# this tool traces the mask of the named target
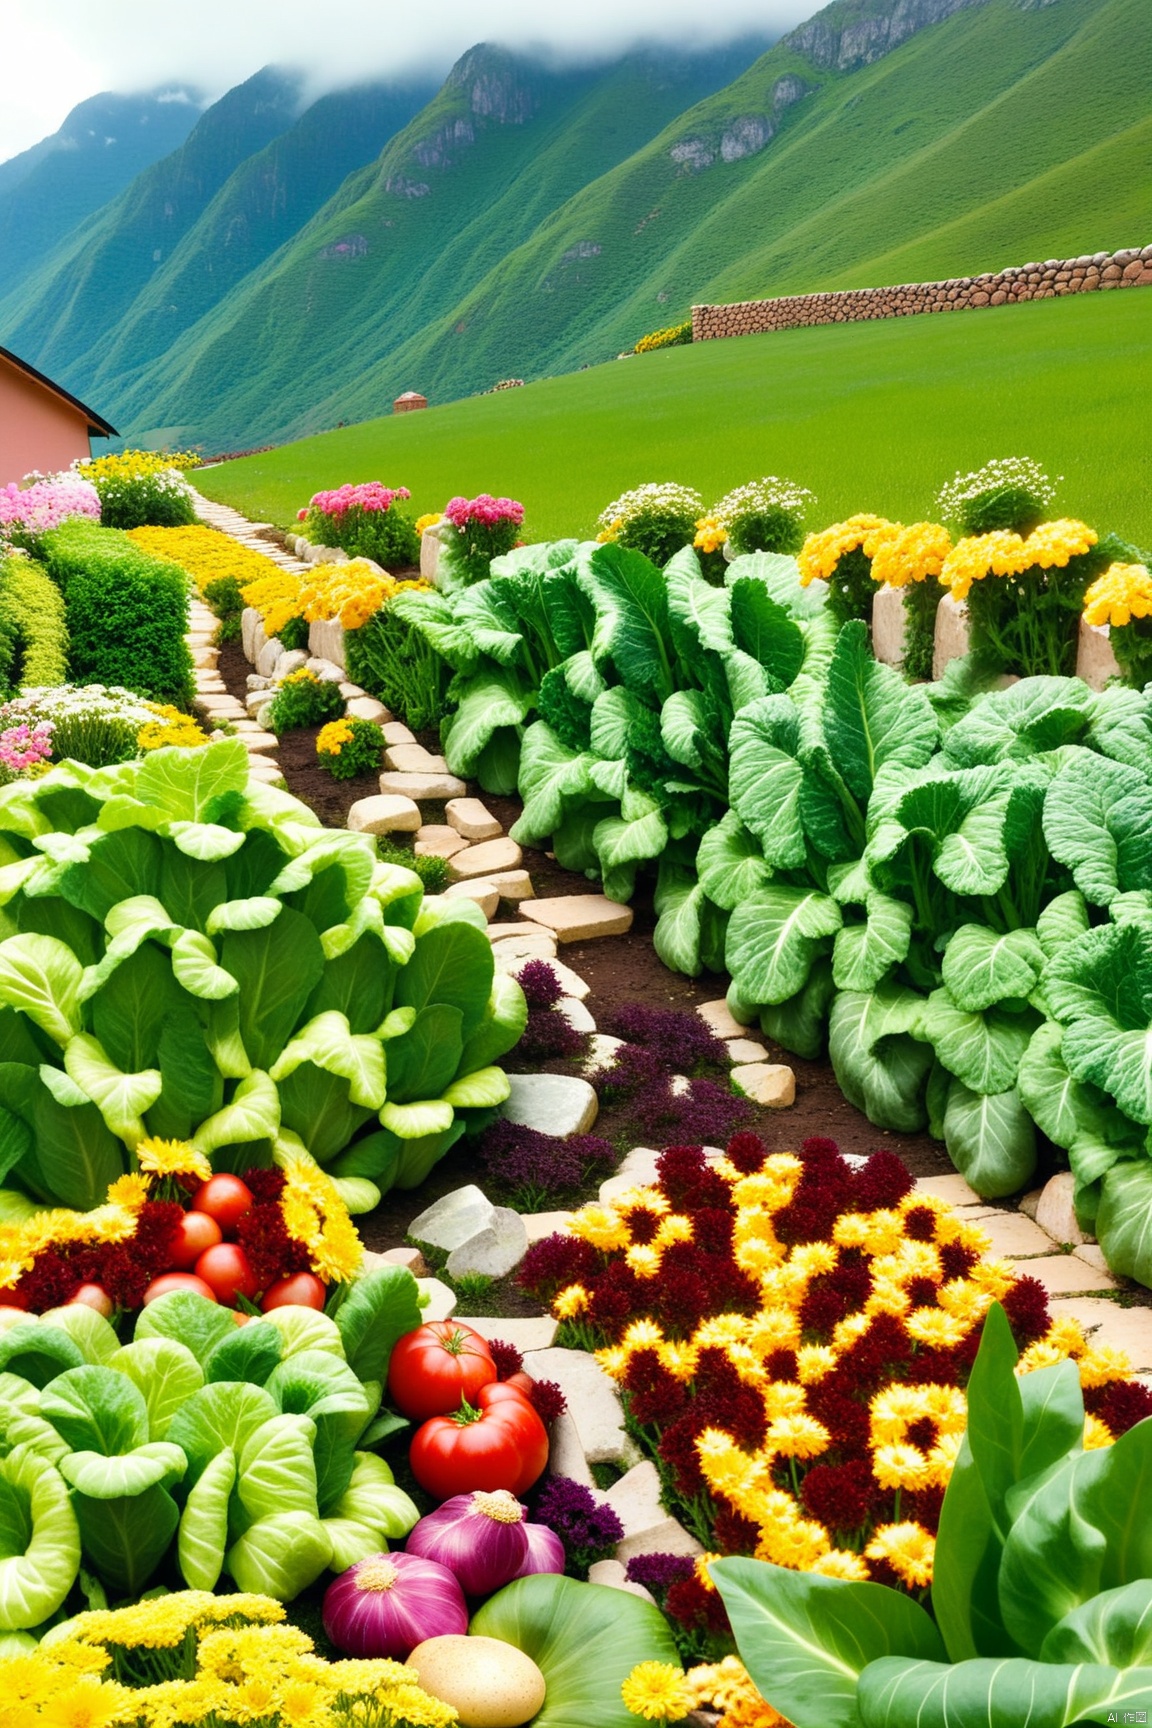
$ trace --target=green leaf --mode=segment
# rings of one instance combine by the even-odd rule
[[[1152,787],[1138,770],[1109,761],[1089,751],[1077,751],[1060,769],[1048,788],[1044,805],[1044,833],[1053,857],[1071,870],[1077,886],[1089,902],[1106,907],[1119,892],[1145,887],[1152,875]]]
[[[942,752],[947,761],[961,767],[1006,760],[1023,761],[1079,740],[1087,728],[1093,695],[1080,679],[1055,677],[1029,677],[1003,690],[994,690],[975,702],[948,732]]]
[[[474,778],[480,757],[500,728],[521,727],[535,705],[535,693],[513,669],[486,667],[470,679],[444,734],[443,745],[450,772]]]
[[[279,1332],[267,1319],[257,1320],[250,1318],[247,1324],[222,1339],[210,1352],[204,1362],[204,1378],[207,1382],[244,1381],[264,1386],[282,1357],[283,1341]]]
[[[204,1383],[204,1374],[192,1351],[174,1339],[137,1337],[134,1341],[118,1349],[107,1364],[129,1379],[143,1396],[148,1417],[148,1439],[154,1441],[166,1438],[168,1428],[177,1411]]]
[[[287,1511],[259,1520],[231,1547],[226,1557],[226,1567],[239,1590],[272,1596],[281,1601],[290,1601],[317,1578],[328,1565],[332,1555],[332,1543],[319,1519],[305,1511]]]
[[[466,1040],[461,1054],[458,1071],[463,1074],[485,1067],[512,1049],[519,1040],[527,1024],[527,1004],[519,983],[503,971],[495,971],[485,1015]]]
[[[732,632],[737,647],[757,662],[782,686],[790,685],[799,672],[804,661],[805,646],[803,633],[783,605],[771,595],[766,585],[752,576],[730,582]]]
[[[125,1453],[109,1456],[97,1451],[77,1450],[61,1460],[59,1467],[64,1478],[80,1494],[95,1501],[111,1501],[140,1496],[155,1485],[167,1485],[182,1478],[185,1467],[184,1453],[166,1441],[147,1443]]]
[[[124,1073],[109,1058],[99,1040],[88,1034],[80,1033],[73,1037],[65,1048],[64,1057],[66,1071],[99,1110],[107,1127],[131,1146],[144,1136],[145,1130],[142,1115],[159,1097],[163,1082],[159,1069],[149,1069],[139,1073]]]
[[[272,1081],[279,1081],[305,1061],[348,1081],[350,1100],[356,1104],[377,1111],[385,1100],[386,1088],[384,1053],[380,1040],[368,1035],[353,1035],[345,1014],[331,1010],[311,1018],[285,1047],[270,1072]]]
[[[41,1394],[40,1411],[75,1451],[90,1450],[107,1455],[129,1451],[148,1440],[148,1414],[143,1397],[132,1382],[112,1368],[88,1364],[61,1373]]]
[[[1041,985],[1052,1016],[1066,1027],[1060,1052],[1067,1067],[1078,1080],[1090,1081],[1112,1095],[1126,1115],[1147,1126],[1152,1122],[1152,1038],[1149,1033],[1152,974],[1152,933],[1134,924],[1095,928],[1047,964]]]
[[[83,1551],[87,1561],[114,1594],[137,1597],[142,1593],[168,1548],[179,1522],[178,1508],[167,1489],[157,1483],[138,1494],[111,1499],[91,1498],[77,1491],[72,1496],[81,1535]]]
[[[189,1589],[214,1591],[222,1571],[227,1547],[229,1505],[237,1474],[236,1456],[231,1448],[225,1448],[212,1459],[190,1491],[180,1520],[177,1553],[181,1573]]]
[[[1033,992],[1044,964],[1044,951],[1033,932],[1024,928],[1001,934],[982,925],[965,924],[950,937],[944,952],[942,967],[944,982],[956,1007],[966,1011],[979,1012],[1007,999],[1025,999]]]
[[[393,1104],[403,1104],[439,1095],[457,1074],[463,1050],[461,1008],[441,1002],[433,1002],[418,1009],[412,1027],[387,1045],[387,1097]]]
[[[419,1010],[434,1002],[460,1009],[464,1038],[483,1020],[495,973],[491,945],[483,931],[464,921],[452,921],[418,935],[414,955],[397,975],[394,1000],[397,1006],[411,1006]]]
[[[1085,933],[1089,927],[1088,910],[1083,896],[1077,889],[1055,896],[1042,910],[1037,920],[1036,933],[1045,956],[1050,959],[1059,954],[1066,945]]]
[[[263,1388],[240,1382],[208,1384],[192,1395],[170,1423],[167,1439],[182,1449],[188,1460],[187,1484],[193,1485],[214,1456],[228,1446],[240,1457],[248,1438],[263,1424],[279,1414],[273,1399]]]
[[[1069,1728],[1086,1720],[1123,1722],[1125,1710],[1152,1705],[1152,1671],[1136,1669],[1127,1674],[1113,1668],[1048,1665],[1019,1659],[1003,1661],[980,1659],[949,1667],[933,1662],[915,1662],[886,1658],[870,1666],[860,1678],[860,1718],[864,1728],[955,1728],[959,1724],[979,1723],[984,1728]]]
[[[571,800],[587,797],[593,789],[590,771],[595,759],[586,752],[571,752],[541,720],[526,729],[521,750],[519,791],[524,809],[509,834],[522,845],[533,845],[550,836],[563,820],[567,803]],[[593,739],[595,734],[597,702],[593,715]]]
[[[83,1354],[71,1337],[60,1329],[32,1319],[18,1321],[0,1336],[0,1370],[18,1376],[38,1388],[44,1388],[61,1373],[85,1366]]]
[[[997,1198],[1016,1193],[1026,1186],[1036,1167],[1036,1145],[1032,1121],[1015,1086],[994,1094],[974,1090],[954,1076],[948,1089],[944,1118],[944,1137],[949,1156],[960,1172],[983,1198]]]
[[[46,1311],[41,1317],[43,1322],[68,1334],[80,1350],[86,1363],[110,1367],[119,1347],[118,1336],[109,1321],[82,1303],[70,1303],[62,1307]]]
[[[452,1106],[440,1099],[419,1101],[401,1105],[386,1103],[379,1114],[380,1123],[403,1141],[423,1140],[446,1133],[453,1125],[454,1114]]]
[[[9,1632],[40,1626],[58,1612],[76,1579],[81,1559],[80,1534],[66,1485],[53,1465],[28,1447],[18,1447],[6,1458],[0,1460],[0,1631]]]
[[[1139,1666],[1152,1667],[1152,1579],[1142,1578],[1118,1588],[1102,1591],[1071,1611],[1049,1631],[1040,1652],[1041,1661],[1057,1664],[1085,1663],[1126,1667]]]
[[[789,869],[805,862],[806,846],[800,815],[800,803],[805,771],[800,758],[801,740],[799,714],[786,696],[771,696],[737,713],[730,732],[729,794],[732,806],[748,829],[760,840],[766,865]]]
[[[324,968],[324,956],[314,924],[302,914],[286,907],[274,924],[258,930],[227,932],[220,946],[221,965],[240,985],[240,1012],[245,1044],[255,1069],[268,1069],[277,1060],[296,1028],[306,1003]]]
[[[1115,1272],[1146,1285],[1152,1283],[1152,1163],[1124,1161],[1114,1165],[1104,1177],[1095,1230],[1109,1266]]]
[[[419,1511],[408,1495],[394,1484],[392,1473],[385,1461],[369,1453],[361,1451],[355,1454],[354,1467],[348,1485],[332,1510],[334,1518],[354,1520],[376,1531],[382,1540],[396,1540],[406,1535],[419,1520]]]
[[[215,799],[228,792],[246,792],[249,775],[247,752],[239,738],[211,744],[194,752],[168,749],[150,752],[140,764],[136,776],[134,795],[141,803],[162,812],[166,817],[180,821],[201,822]]]
[[[827,590],[826,584],[818,582],[805,587],[801,586],[799,566],[795,557],[786,554],[758,552],[739,556],[729,565],[725,575],[726,584],[731,587],[750,577],[763,584],[772,598],[794,618],[805,620],[822,618],[826,604]]]
[[[907,683],[899,673],[873,659],[867,626],[857,619],[845,624],[839,635],[828,672],[824,727],[827,745],[832,758],[852,793],[863,801],[869,797],[878,771],[889,765],[916,770],[926,765],[938,740],[938,725],[924,687]]]
[[[814,890],[773,885],[758,892],[734,910],[728,930],[726,949],[727,964],[745,999],[761,1003],[781,1003],[796,994],[804,985],[814,961],[842,925],[842,913],[834,900]]]
[[[871,990],[890,970],[907,956],[911,940],[913,913],[911,906],[876,890],[869,890],[866,902],[867,920],[862,924],[845,925],[836,935],[833,950],[833,976],[838,989]]]
[[[799,993],[781,1005],[765,1005],[760,1012],[760,1028],[767,1037],[805,1060],[816,1060],[823,1052],[827,1036],[829,1006],[836,993],[830,960],[822,957],[814,962],[807,981]]]
[[[841,992],[833,1002],[829,1022],[829,1052],[838,1081],[846,1096],[876,1125],[911,1132],[924,1126],[923,1092],[932,1060],[932,1050],[922,1041],[924,1002],[917,994],[887,982],[871,992]]]
[[[231,1102],[200,1124],[190,1143],[197,1149],[210,1154],[223,1146],[275,1138],[280,1124],[280,1106],[276,1087],[268,1076],[256,1068],[237,1085]]]
[[[709,1567],[728,1613],[740,1654],[759,1692],[797,1728],[858,1728],[857,1689],[863,1671],[881,1658],[898,1655],[902,1662],[942,1659],[944,1650],[933,1622],[918,1604],[899,1592],[872,1583],[852,1583],[745,1559],[725,1558]]]
[[[701,888],[713,903],[730,912],[771,880],[771,868],[765,863],[761,846],[743,823],[737,811],[732,809],[701,837],[696,863]]]
[[[666,1621],[654,1604],[630,1595],[559,1576],[539,1575],[517,1580],[493,1596],[474,1614],[468,1632],[514,1645],[531,1658],[545,1675],[546,1701],[532,1721],[534,1728],[633,1728],[637,1719],[624,1707],[620,1688],[634,1666],[644,1660],[680,1664]]]
[[[709,649],[721,654],[729,652],[735,645],[730,617],[731,597],[727,590],[715,587],[700,575],[698,562],[693,555],[691,562],[677,554],[663,572],[669,618],[676,623],[697,655],[701,649]]]
[[[929,994],[922,1019],[923,1037],[933,1044],[939,1061],[973,1090],[982,1093],[1005,1092],[1015,1084],[1019,1065],[1032,1036],[1034,1020],[993,1007],[981,1014],[962,1011],[952,1000],[948,990],[941,988]]]
[[[199,1364],[203,1362],[219,1342],[235,1333],[235,1323],[230,1312],[215,1302],[191,1290],[175,1290],[157,1298],[142,1310],[136,1321],[134,1344],[147,1340],[171,1340],[185,1348]],[[177,1360],[166,1357],[160,1360]]]
[[[454,1109],[475,1108],[492,1108],[506,1101],[510,1094],[511,1088],[505,1071],[497,1066],[489,1066],[462,1076],[446,1088],[443,1095],[444,1102],[451,1104]]]
[[[266,1518],[280,1512],[302,1511],[315,1514],[317,1510],[317,1489],[313,1445],[316,1433],[315,1424],[305,1415],[278,1414],[249,1433],[241,1448],[238,1459],[237,1494],[252,1519]]]
[[[218,964],[216,948],[208,938],[197,931],[185,930],[172,942],[171,959],[173,977],[189,994],[202,1000],[214,1002],[237,996],[237,982],[231,971]]]
[[[63,1046],[81,1029],[79,993],[83,972],[71,949],[51,935],[25,934],[10,937],[0,943],[0,1001],[23,1012],[58,1044]]]
[[[669,607],[664,575],[640,553],[614,544],[602,544],[580,558],[577,574],[580,585],[596,604],[597,620],[592,648],[595,658],[608,653],[626,687],[660,706],[675,686],[669,658]]]
[[[405,1268],[379,1267],[354,1280],[336,1316],[336,1321],[349,1365],[362,1381],[374,1380],[384,1383],[392,1347],[402,1335],[417,1328],[421,1324],[416,1281]]]
[[[332,1355],[339,1361],[344,1361],[344,1346],[340,1330],[330,1316],[294,1306],[272,1309],[264,1318],[280,1332],[282,1340],[282,1366],[299,1353],[321,1351]]]

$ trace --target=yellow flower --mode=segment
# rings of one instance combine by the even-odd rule
[[[653,1278],[659,1271],[661,1256],[655,1244],[634,1244],[628,1248],[625,1257],[626,1263],[637,1276],[643,1278]]]
[[[713,515],[699,518],[696,522],[696,531],[693,543],[695,548],[710,553],[717,551],[728,539],[727,530],[719,518]]]
[[[952,546],[951,538],[946,528],[929,522],[919,522],[906,527],[898,526],[895,535],[880,540],[873,555],[871,575],[875,582],[901,588],[913,582],[924,582],[928,577],[938,578]]]
[[[878,1447],[873,1454],[872,1473],[878,1483],[886,1489],[904,1489],[916,1491],[926,1487],[931,1473],[925,1455],[916,1447],[904,1444],[889,1444]]]
[[[426,530],[437,525],[443,518],[441,513],[433,511],[423,514],[417,518],[414,525],[415,531],[418,535],[422,535]]]
[[[771,1422],[766,1432],[765,1445],[783,1456],[805,1459],[817,1456],[827,1448],[830,1438],[828,1430],[813,1417],[798,1413],[781,1417]]]
[[[1123,628],[1133,620],[1152,616],[1152,575],[1144,565],[1114,562],[1088,587],[1084,601],[1084,619],[1090,625]]]
[[[552,1310],[555,1317],[559,1319],[568,1319],[586,1310],[589,1304],[590,1296],[586,1288],[579,1284],[572,1284],[558,1292],[553,1301]]]
[[[691,1699],[682,1670],[667,1663],[646,1660],[633,1668],[621,1686],[621,1697],[628,1711],[646,1721],[673,1722],[684,1716],[691,1707]]]
[[[849,1550],[830,1549],[827,1553],[821,1555],[811,1569],[818,1574],[854,1582],[868,1581],[870,1576],[869,1569],[859,1555]]]
[[[932,1582],[935,1540],[923,1526],[914,1521],[879,1527],[864,1552],[868,1558],[887,1561],[903,1582],[912,1588],[922,1588]]]
[[[1085,1419],[1084,1440],[1084,1450],[1104,1449],[1113,1444],[1115,1437],[1103,1421],[1092,1414],[1088,1414]]]
[[[363,1246],[333,1180],[311,1160],[290,1161],[284,1166],[285,1184],[280,1201],[285,1230],[307,1249],[313,1270],[326,1282],[345,1282],[357,1275],[363,1260]]]
[[[840,561],[848,553],[860,548],[869,559],[874,558],[881,544],[900,533],[900,525],[871,514],[859,514],[806,538],[798,560],[801,585],[806,587],[815,579],[827,580],[831,577]]]
[[[915,1309],[905,1320],[906,1332],[918,1343],[930,1348],[949,1349],[962,1342],[971,1328],[966,1321],[958,1319],[938,1308],[924,1308]]]
[[[354,730],[350,720],[346,717],[327,723],[321,728],[316,741],[316,751],[318,755],[339,756],[343,746],[351,740],[354,734]]]
[[[955,600],[962,601],[967,597],[973,581],[985,580],[988,576],[1015,577],[1035,568],[1045,569],[1065,567],[1073,557],[1086,553],[1097,541],[1097,534],[1085,524],[1073,519],[1059,519],[1041,524],[1028,535],[1023,537],[1009,530],[996,530],[986,534],[962,539],[945,558],[938,579],[941,584],[949,588]]]
[[[137,1143],[136,1156],[143,1171],[160,1176],[175,1175],[193,1175],[203,1182],[212,1176],[212,1167],[208,1156],[186,1142],[147,1138]]]
[[[626,1222],[614,1207],[607,1207],[593,1204],[584,1206],[571,1219],[568,1226],[570,1234],[582,1238],[604,1253],[624,1249],[630,1245],[630,1234]]]

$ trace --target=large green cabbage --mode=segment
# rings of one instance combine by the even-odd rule
[[[224,1170],[309,1154],[336,1176],[362,1179],[345,1194],[361,1210],[389,1186],[415,1186],[464,1129],[469,1114],[501,1103],[508,1083],[495,1062],[518,1038],[527,1012],[517,985],[496,975],[482,919],[469,901],[425,900],[414,872],[381,863],[369,836],[325,829],[297,799],[250,779],[243,744],[228,740],[194,751],[163,749],[141,761],[98,770],[66,762],[41,779],[0,787],[0,1178],[44,1202],[86,1208],[98,1205],[144,1135],[190,1140]]]

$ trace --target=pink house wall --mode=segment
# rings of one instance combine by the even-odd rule
[[[20,479],[33,468],[45,473],[66,469],[76,457],[87,458],[90,454],[88,423],[83,413],[0,356],[0,486]]]

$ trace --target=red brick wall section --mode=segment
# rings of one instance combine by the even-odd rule
[[[693,342],[799,327],[972,309],[1084,292],[1152,284],[1152,245],[1143,248],[1028,264],[978,276],[936,282],[829,292],[726,304],[693,306],[692,311]]]

